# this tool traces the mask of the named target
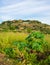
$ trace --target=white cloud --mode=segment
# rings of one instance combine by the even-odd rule
[[[46,17],[41,18],[43,17],[38,17],[34,18],[36,17],[31,18],[27,18],[33,20],[38,20],[42,22],[43,23],[45,23],[50,24],[50,17],[46,16]]]
[[[12,12],[12,11],[20,11],[20,10],[24,10],[27,9],[28,10],[28,9],[31,9],[31,8],[34,9],[34,8],[37,8],[38,9],[39,8],[40,11],[40,7],[43,7],[44,8],[45,7],[47,9],[48,6],[44,6],[45,1],[34,1],[34,0],[25,0],[25,1],[11,5],[5,6],[0,8],[0,11],[1,13],[8,13],[8,12]],[[42,5],[43,4],[43,5]],[[42,6],[41,5],[42,5]],[[28,8],[28,9],[27,8]],[[37,10],[36,10],[37,11]],[[17,12],[18,13],[18,12]],[[30,12],[31,13],[31,12]]]
[[[13,18],[9,16],[1,16],[0,19],[5,21],[8,20],[13,20]]]
[[[16,2],[16,0],[13,1],[12,3],[11,2],[12,0],[10,1],[10,0],[7,0],[7,2],[6,1],[5,2],[3,1],[5,5],[6,3],[8,4],[8,3],[10,3],[10,5],[7,5],[7,6],[2,6],[2,7],[0,7],[0,19],[2,19],[2,20],[8,20],[9,19],[11,20],[11,19],[16,19],[17,15],[19,19],[21,17],[22,18],[22,16],[25,16],[23,17],[24,18],[24,17],[27,17],[26,19],[28,19],[29,18],[30,19],[30,15],[32,15],[32,16],[35,15],[36,16],[35,19],[38,19],[39,20],[41,19],[41,21],[45,21],[46,19],[49,19],[49,20],[47,20],[47,22],[46,23],[50,23],[48,21],[50,21],[50,19],[48,18],[48,15],[50,17],[50,14],[49,13],[50,13],[50,5],[46,3],[49,2],[49,0],[46,1],[46,0],[23,0],[19,2]],[[37,17],[37,15],[39,16],[39,15],[42,15],[43,14],[43,18],[41,18],[42,16],[39,17]],[[44,14],[46,17],[44,18]],[[45,19],[45,18],[47,18]],[[13,3],[14,2],[14,3]],[[12,3],[13,3],[13,4]],[[28,16],[28,17],[27,16]],[[33,18],[33,17],[32,17]]]

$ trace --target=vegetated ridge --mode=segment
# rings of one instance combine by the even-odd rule
[[[44,24],[37,20],[23,20],[19,19],[21,20],[17,20],[7,21],[3,21],[0,25],[0,31],[15,31],[22,32],[26,32],[30,33],[32,31],[40,31],[47,34],[50,34],[50,25]]]

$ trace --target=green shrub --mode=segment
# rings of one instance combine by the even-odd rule
[[[13,48],[5,48],[4,51],[10,58],[14,58],[15,56],[15,54]]]
[[[47,47],[46,48],[47,44],[44,38],[44,35],[40,32],[33,32],[26,38],[27,44],[28,44],[30,49],[42,52],[44,52]],[[45,50],[44,48],[45,46]]]

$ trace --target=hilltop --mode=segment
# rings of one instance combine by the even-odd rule
[[[30,33],[32,31],[41,31],[41,32],[50,34],[50,25],[44,24],[37,20],[13,20],[11,21],[3,21],[0,25],[0,31],[13,31],[17,32],[15,31],[20,32],[26,32]]]

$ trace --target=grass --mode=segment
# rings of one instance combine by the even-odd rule
[[[25,39],[27,35],[28,34],[22,33],[20,33],[16,32],[18,33],[10,32],[4,32],[0,33],[0,48],[4,48],[3,49],[6,47],[12,46],[10,45],[15,41],[25,41]]]
[[[25,39],[28,35],[27,33],[19,33],[19,32],[3,32],[2,33],[0,32],[0,49],[2,45],[2,48],[4,49],[4,48],[6,48],[6,47],[10,47],[11,43],[13,43],[14,41],[22,41],[23,42],[25,41]],[[28,65],[33,65],[31,64],[32,62],[36,62],[34,60],[36,60],[36,58],[35,55],[32,54],[27,54],[25,51],[22,52],[25,54],[26,57],[29,57],[26,59],[27,60],[31,61],[31,63],[28,64]],[[45,35],[45,39],[47,41],[50,50],[50,35]],[[14,65],[16,65],[17,62],[17,60],[10,59],[8,58],[10,61],[9,62],[11,61],[11,63],[13,62],[13,63],[15,63]],[[24,63],[25,60],[23,62],[23,64],[20,62],[17,65],[26,65]],[[36,64],[36,65],[41,65],[41,62],[43,62],[43,61],[39,62],[39,64]],[[48,60],[46,58],[45,63],[47,61],[48,62]],[[20,53],[18,50],[16,52],[19,52]],[[34,58],[34,60],[32,60]],[[20,56],[19,57],[20,58]],[[32,58],[30,59],[30,58]],[[26,62],[28,62],[26,61]],[[15,52],[15,51],[14,51]],[[10,64],[9,64],[10,65]],[[11,64],[12,65],[12,64]],[[43,64],[42,65],[43,65]]]
[[[7,46],[14,41],[25,41],[25,38],[29,35],[27,33],[23,33],[15,32],[3,32],[1,33],[0,31],[0,43],[4,45],[8,45]],[[48,44],[48,45],[50,49],[50,35],[45,35],[45,38]]]
[[[23,33],[20,33],[16,32],[18,33],[10,32],[3,32],[1,33],[0,34],[0,42],[2,39],[2,42],[7,43],[11,41],[11,42],[15,40],[20,41],[24,41],[25,37],[26,39],[27,34]]]
[[[10,41],[14,41],[15,40],[20,41],[24,41],[25,39],[28,35],[27,33],[23,33],[15,32],[17,33],[11,32],[3,32],[1,33],[0,31],[0,42],[2,40],[4,42],[8,43]],[[46,42],[47,41],[50,45],[50,35],[48,34],[49,35],[45,35]]]
[[[49,50],[50,48],[50,34],[46,34],[48,35],[45,35],[45,38],[48,44]]]

